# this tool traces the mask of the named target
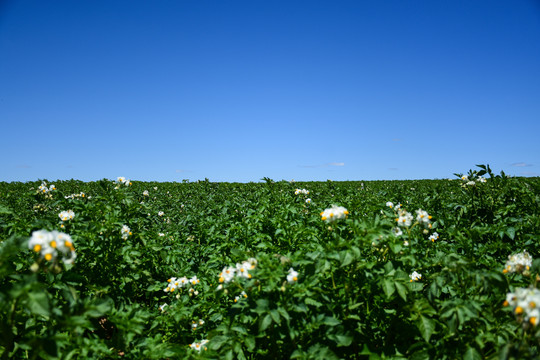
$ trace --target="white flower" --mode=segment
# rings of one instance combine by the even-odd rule
[[[166,307],[169,305],[165,303],[166,304],[161,304],[163,305],[159,306],[160,311],[163,312],[164,312],[165,307]]]
[[[148,190],[144,190],[143,192],[143,196],[149,196],[149,194]]]
[[[309,198],[308,198],[304,201],[309,204],[311,203],[311,199]]]
[[[423,276],[419,273],[415,271],[413,273],[409,275],[409,276],[411,280],[410,280],[411,282],[420,280],[422,277]]]
[[[192,349],[196,350],[200,352],[203,347],[206,351],[207,350],[206,346],[204,345],[208,343],[208,340],[205,339],[200,342],[196,342],[189,345],[191,349]]]
[[[430,235],[428,239],[432,241],[433,242],[434,242],[439,238],[439,234],[436,232],[435,232],[431,235]]]
[[[401,229],[398,227],[396,227],[392,229],[392,233],[396,236],[397,236],[397,237],[402,235],[403,234]]]
[[[249,261],[245,261],[241,263],[237,263],[235,268],[237,276],[249,279],[252,277],[250,273],[249,275],[249,270],[253,269],[255,266],[250,263]]]
[[[487,181],[484,177],[480,176],[477,178],[477,182],[484,183],[488,182]]]
[[[130,180],[125,178],[126,177],[117,177],[116,182],[117,186],[116,189],[120,185],[130,186],[132,184]]]
[[[190,280],[189,278],[189,282],[193,285],[195,285],[199,283],[201,281],[196,277],[198,276],[193,276]]]
[[[398,226],[404,227],[408,227],[411,225],[413,218],[412,214],[411,214],[404,210],[399,209],[399,217],[395,220],[398,222]]]
[[[388,201],[387,203],[386,201],[386,206],[390,208],[393,208],[394,206],[394,204],[392,202]]]
[[[42,182],[42,183],[38,188],[39,191],[43,193],[45,193],[49,192],[48,186],[47,186],[46,182]]]
[[[298,272],[296,271],[292,268],[291,267],[288,271],[287,280],[289,283],[293,283],[297,282],[298,278]]]
[[[430,223],[431,216],[425,211],[420,209],[419,209],[415,211],[417,215],[416,219],[420,224],[427,225]]]
[[[202,326],[205,322],[204,320],[200,319],[197,321],[192,321],[192,325],[191,326],[192,330],[196,330],[199,326]]]
[[[198,281],[195,275],[194,279],[188,279],[189,278],[185,277],[186,276],[182,277],[177,280],[178,282],[178,286],[181,287],[187,286],[191,281],[191,280]]]
[[[521,273],[526,270],[529,270],[533,260],[530,254],[525,250],[523,252],[515,254],[509,256],[505,266],[504,273]]]
[[[248,297],[246,293],[244,292],[246,291],[242,291],[240,295],[236,296],[234,300],[235,303],[242,299],[242,298],[246,298]]]
[[[65,199],[73,199],[81,197],[83,198],[86,197],[85,193],[82,192],[78,194],[73,194],[65,196]],[[90,198],[89,196],[88,198]]]
[[[219,275],[219,282],[222,283],[229,283],[234,277],[236,270],[234,267],[225,267]]]
[[[514,314],[521,320],[534,326],[538,325],[540,315],[540,311],[539,307],[540,303],[540,290],[533,288],[518,288],[513,292],[507,293],[506,299],[504,302],[504,306],[512,306]]]
[[[295,191],[295,195],[308,195],[309,193],[309,191],[305,189],[296,189]]]
[[[160,217],[164,215],[164,212],[163,211],[159,211],[158,213],[158,217],[159,215]]]
[[[72,238],[67,234],[61,232],[55,231],[50,232],[45,230],[40,230],[33,232],[28,244],[29,248],[40,255],[48,261],[52,261],[56,259],[59,252],[62,254],[63,262],[70,265],[75,260],[76,256]]]
[[[132,233],[130,229],[127,225],[123,225],[121,231],[122,238],[125,240],[126,239],[131,235],[132,235]]]
[[[73,211],[71,210],[66,210],[68,211],[63,211],[58,214],[58,215],[62,221],[65,221],[73,219],[75,215]]]
[[[336,221],[341,219],[345,219],[349,213],[347,209],[343,207],[334,205],[332,205],[332,207],[325,210],[320,214],[322,220],[328,223]]]

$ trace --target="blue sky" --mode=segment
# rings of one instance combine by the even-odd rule
[[[452,178],[455,172],[466,172],[477,164],[489,164],[494,171],[520,176],[540,176],[540,2],[535,0],[510,1],[356,0],[265,0],[117,0],[111,1],[33,0],[0,1],[0,181],[20,181],[74,179],[89,181],[120,176],[143,181],[173,181],[205,179],[230,182],[260,181],[263,177],[298,181],[416,179]]]

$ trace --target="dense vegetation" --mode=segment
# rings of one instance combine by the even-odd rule
[[[540,244],[540,178],[516,178],[493,174],[489,167],[484,166],[449,180],[278,183],[266,178],[264,183],[155,183],[124,180],[90,182],[70,181],[19,183],[0,183],[0,349],[1,359],[112,358],[155,359],[177,358],[254,359],[378,359],[479,359],[484,358],[519,359],[540,357],[537,299]]]

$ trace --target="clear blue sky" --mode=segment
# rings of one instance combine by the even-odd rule
[[[521,176],[540,176],[540,0],[474,0],[323,0],[106,0],[79,1],[67,0],[0,0],[0,181],[19,181],[73,179],[88,181],[120,176],[143,181],[173,181],[205,179],[232,182],[258,181],[264,177],[297,181],[415,179],[452,178],[454,172],[465,172],[478,164],[489,164],[496,171]]]

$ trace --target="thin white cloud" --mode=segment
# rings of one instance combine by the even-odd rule
[[[325,165],[332,166],[343,166],[346,164],[342,162],[331,162],[333,163],[329,163]]]
[[[511,164],[511,166],[518,167],[527,167],[532,166],[532,164],[528,164],[523,162],[517,162],[519,163],[515,163]]]
[[[400,170],[398,168],[392,167],[390,168],[388,168],[388,170],[395,171]]]
[[[522,176],[531,177],[535,177],[540,176],[540,173],[534,172],[522,172],[520,173]]]

